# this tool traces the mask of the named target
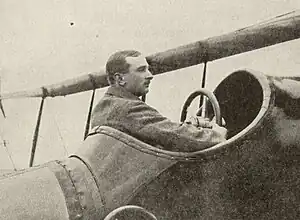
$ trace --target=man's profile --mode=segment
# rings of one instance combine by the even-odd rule
[[[106,70],[108,81],[110,86],[104,96],[95,107],[93,111],[91,125],[92,128],[99,126],[108,126],[116,129],[154,146],[159,145],[168,150],[177,151],[194,151],[204,149],[221,142],[225,140],[227,130],[215,124],[210,128],[198,128],[192,124],[182,124],[176,123],[163,116],[155,109],[145,103],[139,98],[149,92],[149,86],[153,76],[149,70],[149,66],[145,58],[140,52],[133,50],[125,50],[117,52],[110,56],[106,64]]]

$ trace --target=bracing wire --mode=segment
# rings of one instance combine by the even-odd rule
[[[69,155],[68,151],[66,147],[65,142],[62,135],[61,131],[59,127],[55,116],[54,117],[54,122],[58,132],[59,137],[61,141],[64,151],[64,152],[66,156]]]
[[[59,137],[61,141],[64,151],[64,153],[66,156],[69,155],[67,148],[65,144],[65,142],[62,134],[57,122],[57,120],[54,113],[53,114],[53,110],[52,107],[49,106],[51,116],[53,117],[55,126],[58,132]]]
[[[3,147],[4,147],[7,154],[12,165],[14,170],[16,171],[16,169],[17,171],[16,166],[12,158],[12,156],[10,152],[9,151],[6,140],[5,141],[5,137],[4,139],[1,133],[0,135],[2,142]],[[1,111],[5,120],[6,117],[6,113],[5,115],[4,107],[2,103],[2,101],[0,98],[0,105]],[[2,83],[1,83],[2,78],[0,76],[0,93],[1,91],[1,87]]]
[[[8,149],[7,143],[5,139],[1,136],[0,136],[2,140],[2,144],[5,149],[6,152],[12,165],[14,170],[16,171],[17,169],[15,164],[12,158],[12,156]]]

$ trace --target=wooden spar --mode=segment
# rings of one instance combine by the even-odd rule
[[[292,40],[300,38],[300,10],[275,19],[269,22],[266,22],[238,30],[227,34],[206,39],[206,40],[196,42],[182,46],[163,52],[149,56],[148,61],[156,74],[175,70],[203,63],[206,61],[211,61],[254,50]]]
[[[185,45],[176,48],[150,55],[146,57],[152,72],[154,75],[163,73],[199,64],[207,61],[211,61],[254,50],[292,40],[300,38],[300,10],[298,10],[275,18],[269,21],[248,27],[223,35],[213,37]],[[100,72],[88,74],[52,85],[44,86],[49,96],[53,97],[58,96],[63,96],[95,89],[91,78],[96,82],[97,88],[102,88],[108,86],[104,68]],[[35,90],[3,94],[0,99],[6,99],[28,97],[43,97],[43,92],[41,88],[35,89]]]
[[[94,84],[99,88],[100,88],[104,87],[108,85],[106,79],[105,71],[101,70],[100,72],[97,72],[84,75],[81,76],[76,78],[66,80],[60,83],[49,85],[39,88],[25,91],[21,91],[9,93],[5,93],[0,96],[2,100],[5,99],[13,99],[27,97],[43,97],[43,89],[47,89],[47,95],[48,97],[63,96],[71,94],[95,89]],[[93,83],[91,79],[93,79],[94,83]]]

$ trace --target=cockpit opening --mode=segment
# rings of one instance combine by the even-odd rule
[[[219,103],[222,117],[226,120],[226,127],[228,130],[228,139],[234,136],[246,128],[258,115],[263,105],[264,97],[264,87],[269,85],[264,85],[262,81],[255,75],[245,70],[241,70],[231,74],[220,83],[215,90],[214,93],[216,96]],[[213,110],[211,104],[208,104],[208,111],[211,117],[213,113]]]

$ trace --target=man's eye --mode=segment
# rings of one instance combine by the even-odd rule
[[[137,69],[139,72],[143,72],[147,70],[145,69],[148,67],[141,67]]]

